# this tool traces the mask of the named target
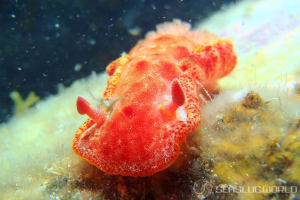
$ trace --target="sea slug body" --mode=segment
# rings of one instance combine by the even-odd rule
[[[209,92],[213,92],[217,85],[217,81],[231,72],[235,67],[237,60],[232,43],[228,40],[220,39],[216,36],[205,31],[196,30],[192,31],[189,24],[175,20],[170,23],[165,23],[157,26],[157,31],[148,33],[145,40],[141,41],[127,54],[117,59],[107,66],[107,72],[109,77],[103,99],[109,102],[113,102],[109,108],[102,106],[98,108],[92,108],[88,102],[80,96],[77,100],[77,109],[80,114],[87,114],[90,118],[77,130],[73,144],[74,152],[106,173],[140,177],[149,176],[170,166],[178,157],[181,146],[187,135],[193,131],[200,123],[200,110],[202,101],[199,96],[204,85]]]

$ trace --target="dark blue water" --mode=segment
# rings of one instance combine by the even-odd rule
[[[14,90],[19,91],[24,98],[30,91],[34,91],[42,98],[57,92],[57,84],[62,83],[67,87],[75,80],[87,76],[93,71],[99,72],[103,71],[108,63],[119,56],[121,52],[128,51],[139,39],[143,38],[147,31],[155,29],[155,25],[176,18],[195,24],[220,8],[224,5],[237,0],[217,0],[213,1],[201,0],[158,0],[154,1],[138,0],[97,0],[93,1],[77,0],[2,0],[0,4],[0,106],[0,122],[10,119],[13,108],[13,102],[9,97],[9,93]]]

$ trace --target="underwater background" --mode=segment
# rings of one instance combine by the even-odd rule
[[[152,1],[138,0],[99,0],[91,2],[78,0],[48,1],[44,0],[40,1],[36,0],[19,1],[3,0],[0,5],[0,21],[1,25],[0,38],[0,72],[1,76],[0,85],[1,90],[0,103],[1,108],[0,115],[0,122],[8,120],[13,112],[13,102],[9,95],[13,91],[18,91],[23,98],[33,91],[41,98],[57,93],[57,83],[68,86],[75,80],[89,75],[91,71],[100,72],[104,71],[107,64],[118,57],[123,52],[129,51],[147,32],[154,29],[157,24],[177,18],[193,24],[197,23],[215,11],[221,9],[234,0],[226,1],[221,0],[211,1],[200,0],[195,1],[167,0]]]
[[[1,76],[0,151],[0,199],[194,199],[300,199],[300,48],[300,1],[294,0],[194,1],[76,1],[16,1],[2,1],[0,5],[0,72]],[[201,124],[188,138],[177,161],[169,168],[150,177],[138,178],[117,176],[106,174],[78,157],[72,150],[72,141],[76,130],[87,118],[78,114],[75,107],[77,96],[85,96],[94,106],[106,87],[107,75],[103,72],[107,64],[129,50],[150,31],[155,29],[156,24],[177,19],[191,23],[194,29],[204,29],[233,41],[238,58],[238,64],[232,74],[220,81],[220,92],[201,109]]]

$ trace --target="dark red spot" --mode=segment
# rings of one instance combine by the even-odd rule
[[[160,65],[160,71],[161,75],[163,78],[171,81],[172,80],[176,77],[178,77],[178,73],[179,73],[177,68],[172,63],[166,62],[161,62]]]
[[[133,106],[127,106],[123,108],[123,113],[128,117],[130,117],[134,115],[134,110]]]
[[[137,61],[136,67],[137,71],[143,71],[147,69],[148,67],[148,62],[146,61],[139,61],[138,63]]]
[[[188,65],[186,64],[182,64],[180,67],[180,68],[183,72],[187,70],[188,69]]]
[[[205,47],[204,51],[209,52],[212,50],[212,46],[209,45]]]

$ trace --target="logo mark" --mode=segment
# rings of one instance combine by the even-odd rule
[[[210,195],[213,191],[213,184],[209,182],[200,183],[202,182],[200,181],[198,181],[194,183],[193,190],[195,194],[199,197],[206,197]]]

